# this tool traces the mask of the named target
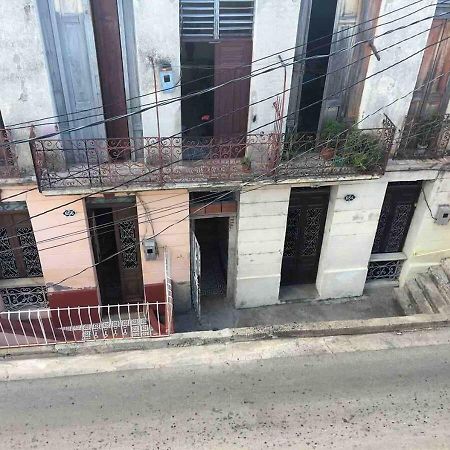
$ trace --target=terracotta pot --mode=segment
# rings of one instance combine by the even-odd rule
[[[328,161],[332,159],[335,155],[336,151],[335,148],[329,147],[324,147],[320,152],[321,157],[325,160]]]

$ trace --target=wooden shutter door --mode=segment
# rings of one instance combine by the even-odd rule
[[[240,81],[231,83],[216,90],[214,100],[214,113],[215,117],[214,128],[214,137],[220,137],[241,136],[245,135],[247,131],[250,78]],[[218,42],[215,46],[215,85],[221,84],[238,77],[249,75],[251,71],[252,43],[252,39],[234,39]],[[240,67],[245,65],[248,67]],[[224,115],[225,117],[219,118]]]
[[[324,100],[322,104],[321,119],[320,118],[319,129],[324,121],[330,119],[335,119],[344,115],[344,109],[347,97],[346,91],[337,93],[348,86],[349,73],[352,67],[343,68],[352,61],[354,50],[340,52],[330,57],[327,72],[334,72],[328,75],[327,74],[324,92]],[[337,8],[333,39],[331,47],[331,53],[351,47],[359,36],[351,36],[356,33],[356,28],[351,28],[357,23],[359,12],[359,0],[339,0]]]
[[[450,25],[449,21],[440,19],[434,19],[432,23],[432,28],[429,35],[427,46],[431,46],[425,50],[416,85],[416,90],[413,95],[408,115],[409,119],[420,118],[426,118],[438,114],[444,113],[448,103],[448,89],[450,65]],[[428,82],[437,77],[441,77],[432,83],[427,84]],[[442,40],[439,44],[435,44]]]
[[[50,13],[59,69],[67,114],[82,110],[100,107],[102,104],[93,29],[88,0],[49,0]],[[80,139],[103,138],[105,134],[103,124],[70,133],[72,139]],[[92,122],[92,117],[72,122],[68,126],[79,126],[86,125]],[[81,117],[97,113],[101,114],[102,110],[98,109],[87,114],[83,113],[71,117]],[[99,116],[94,119],[100,120],[103,116]]]

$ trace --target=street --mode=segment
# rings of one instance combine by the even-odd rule
[[[3,382],[0,386],[2,405],[0,415],[0,448],[5,449],[105,449],[184,449],[341,448],[450,448],[449,360],[450,344],[430,346],[387,349],[375,351],[355,351],[191,365],[31,380]]]

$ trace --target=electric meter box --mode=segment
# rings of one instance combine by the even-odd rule
[[[436,223],[439,225],[447,225],[450,221],[450,205],[439,205],[436,216]]]
[[[145,257],[146,260],[156,260],[157,258],[157,245],[155,239],[151,238],[147,238],[143,240],[143,245]]]
[[[173,71],[171,66],[169,65],[163,65],[160,69],[160,79],[162,90],[170,92],[174,90],[175,87]]]

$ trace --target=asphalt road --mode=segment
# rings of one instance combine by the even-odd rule
[[[174,449],[351,448],[394,449],[405,448],[450,448],[450,407],[449,396],[450,374],[450,344],[429,347],[314,355],[206,365],[119,372],[24,381],[11,381],[0,384],[0,449],[7,449],[110,449]]]

